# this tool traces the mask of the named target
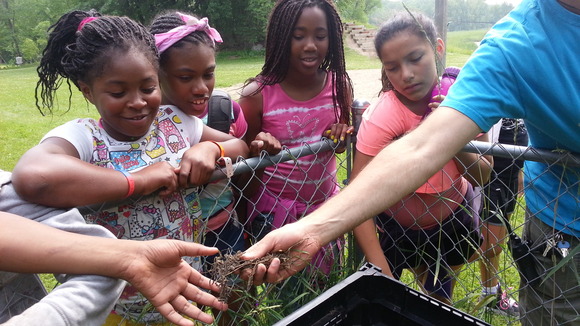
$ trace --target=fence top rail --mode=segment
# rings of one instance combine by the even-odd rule
[[[284,147],[280,153],[276,155],[268,155],[265,151],[258,157],[244,159],[239,157],[236,163],[232,165],[234,175],[238,175],[281,163],[286,161],[293,160],[309,155],[335,150],[341,144],[336,144],[329,139],[323,138],[321,141],[292,148]],[[97,212],[118,206],[135,203],[145,198],[156,195],[156,192],[148,195],[138,195],[116,201],[111,201],[103,203],[99,203],[83,206],[77,208],[83,215]],[[211,182],[227,178],[225,168],[215,170],[209,180]]]
[[[511,145],[499,143],[492,143],[480,141],[470,141],[461,151],[497,156],[498,157],[511,158],[519,160],[524,160],[555,164],[571,167],[580,167],[580,154],[577,154],[565,151],[553,150],[544,150],[531,147]]]
[[[478,141],[471,141],[461,151],[508,158],[558,164],[573,167],[580,167],[580,155],[566,152],[544,150],[528,147]],[[336,144],[328,139],[324,138],[318,142],[307,144],[292,148],[283,148],[279,154],[275,155],[268,155],[264,152],[258,157],[244,159],[239,157],[237,161],[232,167],[235,175],[247,173],[283,162],[300,158],[309,155],[335,150],[341,144]],[[145,198],[145,196],[137,196],[121,200],[78,207],[79,211],[83,214],[93,213],[124,204],[130,204]],[[226,175],[225,169],[218,169],[211,175],[210,182],[225,179]],[[153,196],[153,194],[147,196]]]

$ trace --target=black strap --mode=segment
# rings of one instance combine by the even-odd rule
[[[233,104],[230,95],[226,92],[222,90],[214,90],[210,98],[208,106],[208,114],[207,125],[212,128],[220,131],[229,134],[231,123],[231,119],[233,115]]]

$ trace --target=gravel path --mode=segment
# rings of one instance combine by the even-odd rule
[[[362,70],[354,70],[348,71],[350,77],[352,81],[354,90],[354,99],[365,99],[370,101],[378,96],[378,94],[381,89],[381,79],[380,81],[381,74],[380,69],[366,69]]]

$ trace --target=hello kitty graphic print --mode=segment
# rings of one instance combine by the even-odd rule
[[[57,137],[65,139],[75,146],[82,160],[101,167],[123,171],[134,172],[157,162],[167,162],[177,167],[185,151],[200,141],[203,127],[202,120],[189,116],[172,106],[165,106],[160,108],[156,118],[145,135],[136,141],[119,141],[111,137],[102,127],[99,121],[92,119],[79,119],[71,121],[52,130],[44,138]],[[199,189],[194,187],[178,191],[165,197],[149,196],[85,216],[87,222],[102,225],[120,239],[147,240],[166,238],[201,243],[205,225],[201,217],[201,209],[199,203]],[[141,308],[149,303],[131,285],[127,285],[114,309],[116,313],[128,315],[145,320],[159,318],[157,313],[143,314]],[[184,257],[185,261],[195,268],[201,271],[201,262],[199,257]]]
[[[45,137],[59,137],[70,141],[77,149],[82,160],[101,167],[122,171],[135,172],[153,163],[165,161],[177,167],[184,152],[200,140],[203,126],[201,120],[184,114],[172,106],[165,106],[160,109],[154,122],[146,135],[133,142],[115,140],[107,134],[98,121],[93,119],[78,119],[67,123],[49,132]],[[197,188],[189,188],[165,197],[147,197],[137,202],[108,209],[85,217],[89,222],[103,225],[120,239],[149,240],[159,238],[168,238],[200,243],[201,227],[201,213]]]

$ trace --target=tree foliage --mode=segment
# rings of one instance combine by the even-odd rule
[[[365,24],[369,22],[369,14],[374,12],[382,7],[381,0],[335,0],[336,5],[340,13],[342,21],[348,22],[352,21]]]
[[[100,13],[115,15],[125,15],[142,23],[148,25],[157,13],[169,10],[174,10],[188,12],[200,17],[209,17],[211,25],[219,30],[224,40],[223,48],[247,49],[256,43],[263,42],[268,14],[275,2],[274,0],[148,0],[82,0],[83,7],[97,9]]]
[[[196,3],[197,12],[204,16],[210,17],[212,23],[220,32],[224,40],[223,48],[234,49],[241,49],[246,50],[252,48],[254,45],[264,43],[269,13],[275,4],[275,0],[198,0]]]
[[[489,5],[483,0],[448,0],[447,4],[448,28],[449,31],[466,30],[489,28],[500,19],[513,9],[512,5],[506,3],[495,5]],[[382,9],[371,14],[370,22],[374,25],[379,26],[385,21],[394,15],[394,13],[405,10],[403,4],[412,11],[420,11],[431,17],[434,17],[435,11],[435,1],[415,0],[382,0]]]
[[[186,0],[83,0],[78,1],[81,9],[89,9],[93,8],[104,14],[111,15],[126,16],[131,18],[146,25],[148,25],[157,13],[167,10],[175,9],[187,12],[191,12],[193,10],[196,1]]]
[[[47,0],[0,0],[0,62],[13,62],[16,56],[22,56],[28,61],[35,61],[43,48],[47,38],[46,29],[50,24],[54,22],[65,12],[73,8],[78,1],[68,0],[61,0],[57,1]],[[26,42],[25,49],[23,49],[24,42]],[[39,29],[44,27],[44,31]],[[26,55],[22,52],[26,50]],[[34,45],[29,42],[33,41]]]
[[[168,10],[176,10],[189,12],[201,17],[209,17],[211,25],[219,30],[224,40],[221,48],[241,50],[245,50],[264,42],[268,16],[271,9],[276,0],[61,0],[0,0],[0,62],[14,62],[15,56],[23,56],[28,63],[37,60],[46,43],[48,26],[56,22],[61,15],[73,9],[88,10],[93,8],[104,14],[128,16],[148,26],[155,14]],[[403,10],[403,2],[412,10],[419,10],[433,17],[435,0],[334,0],[344,22],[351,21],[378,26],[395,12]],[[487,5],[484,0],[448,0],[449,30],[458,30],[488,28],[511,9],[511,5]]]

